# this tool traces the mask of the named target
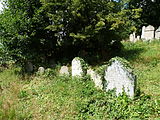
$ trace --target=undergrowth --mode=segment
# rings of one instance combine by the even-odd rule
[[[129,61],[135,69],[137,76],[138,88],[141,88],[136,90],[136,95],[133,100],[130,99],[124,94],[118,97],[115,96],[114,91],[106,92],[99,90],[95,89],[93,83],[87,76],[82,79],[74,78],[70,76],[58,76],[57,70],[52,69],[48,69],[44,75],[39,75],[35,74],[31,76],[30,75],[20,76],[17,68],[5,70],[2,72],[0,72],[0,119],[3,120],[68,120],[109,120],[107,119],[115,120],[122,119],[120,120],[129,119],[127,120],[136,119],[142,120],[145,119],[160,119],[160,82],[159,71],[160,66],[159,57],[160,43],[142,43],[140,42],[135,44],[128,43],[124,43],[124,50],[121,55]],[[133,55],[127,54],[129,53]]]

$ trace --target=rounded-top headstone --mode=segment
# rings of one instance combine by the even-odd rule
[[[136,77],[133,73],[133,71],[129,66],[128,62],[125,60],[119,57],[114,57],[116,58],[112,58],[109,62],[110,63],[105,72],[105,81],[106,83],[104,87],[106,91],[113,90],[115,89],[117,97],[119,95],[120,95],[124,92],[131,98],[135,97],[134,96],[135,88]]]
[[[87,67],[85,61],[81,58],[77,57],[73,59],[72,62],[72,76],[81,77],[83,77],[87,72]]]
[[[69,75],[69,70],[67,66],[62,66],[59,72],[61,76],[62,75]]]
[[[39,75],[40,74],[44,74],[45,71],[44,67],[39,67],[38,70]]]

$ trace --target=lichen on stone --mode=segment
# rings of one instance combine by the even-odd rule
[[[110,66],[113,62],[118,61],[119,61],[124,68],[130,73],[133,73],[134,74],[133,68],[131,67],[129,62],[125,59],[120,57],[115,57],[113,58],[109,61],[107,66]]]
[[[88,66],[83,59],[79,57],[75,57],[72,61],[72,76],[77,76],[81,77],[86,75]],[[81,67],[77,68],[80,70],[75,70],[78,72],[76,73],[74,69],[75,66],[73,65],[73,61],[79,61],[80,62],[79,65]],[[80,72],[82,73],[79,73]]]
[[[134,96],[136,81],[136,77],[133,72],[133,70],[129,64],[130,63],[126,60],[119,57],[114,57],[116,58],[113,58],[109,61],[108,66],[106,69],[104,79],[105,77],[105,87],[104,87],[106,91],[116,89],[116,93],[117,97],[118,95],[123,93],[124,92],[130,97],[132,98]]]

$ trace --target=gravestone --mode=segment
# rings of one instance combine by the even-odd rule
[[[40,67],[38,68],[38,72],[40,75],[44,74],[45,70],[44,67]]]
[[[77,57],[73,59],[72,62],[72,76],[82,77],[86,74],[87,70],[87,68],[86,64],[82,58]]]
[[[67,66],[62,66],[59,72],[61,76],[62,75],[69,75],[69,70]]]
[[[130,34],[130,42],[135,42],[136,38],[135,33],[134,31],[133,34]]]
[[[154,38],[154,34],[155,28],[153,26],[149,25],[150,26],[144,27],[142,29],[142,38],[141,36],[142,40],[146,41],[155,39]]]
[[[155,32],[155,39],[160,39],[160,26]]]
[[[106,82],[104,86],[104,87],[106,91],[112,90],[116,89],[115,90],[117,96],[122,94],[124,92],[131,98],[135,97],[134,96],[135,86],[136,79],[135,75],[134,75],[132,70],[129,66],[129,65],[126,60],[123,59],[118,57],[114,57],[116,58],[112,58],[109,62],[110,64],[107,68],[105,72],[105,77],[104,75],[105,81]]]
[[[94,71],[92,69],[88,69],[90,70],[87,70],[87,74],[90,75],[91,78],[95,84],[95,88],[96,87],[102,90],[103,88],[102,77]]]
[[[132,42],[134,41],[134,37],[133,34],[130,34],[130,38],[129,36],[130,42]]]
[[[143,26],[142,29],[141,39],[144,39],[145,28],[147,27]]]
[[[33,72],[33,64],[30,62],[26,62],[25,67],[26,72]]]

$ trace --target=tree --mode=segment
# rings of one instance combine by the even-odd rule
[[[141,26],[144,25],[150,25],[148,24],[155,26],[155,27],[159,27],[160,25],[159,20],[160,22],[160,17],[159,13],[160,9],[160,1],[158,0],[131,0],[130,3],[130,8],[135,8],[133,9],[140,8],[142,9],[141,16],[140,21],[141,19]]]
[[[99,49],[106,49],[110,50],[112,47],[113,40],[114,40],[118,43],[120,42],[119,41],[127,37],[127,33],[129,33],[131,29],[136,29],[132,27],[132,19],[129,19],[135,17],[139,18],[138,11],[138,10],[131,11],[124,7],[126,3],[123,1],[118,1],[120,2],[105,0],[62,0],[58,1],[54,0],[42,0],[44,8],[52,22],[53,23],[46,28],[53,31],[54,31],[59,39],[59,45],[64,46],[64,47],[69,46],[68,48],[73,47],[74,49],[74,45],[76,48],[74,52],[78,52],[82,49],[92,49],[95,53]],[[136,16],[130,16],[130,15],[131,13]],[[69,54],[70,53],[74,54],[70,50]],[[131,17],[129,18],[127,17],[129,16]],[[65,53],[66,49],[64,49]]]
[[[11,53],[12,57],[21,63],[31,60],[36,63],[45,63],[49,57],[53,57],[59,59],[68,58],[72,58],[78,55],[79,51],[84,50],[89,52],[95,56],[93,53],[97,53],[102,50],[113,51],[119,51],[120,41],[125,38],[130,31],[134,28],[132,23],[134,18],[139,18],[138,10],[129,10],[127,6],[128,2],[125,0],[116,1],[104,0],[40,0],[36,0],[32,1],[28,0],[7,0],[6,2],[7,7],[0,16],[0,33],[3,38],[3,43]]]
[[[32,60],[32,62],[42,62],[42,58],[43,60],[47,55],[52,53],[54,49],[55,43],[53,36],[52,37],[53,32],[45,29],[49,24],[49,19],[46,15],[44,10],[43,12],[40,8],[42,5],[39,0],[29,1],[31,0],[17,0],[11,1],[13,0],[8,0],[6,6],[7,4],[7,7],[3,12],[1,15],[1,32],[0,32],[3,37],[3,43],[8,49],[11,53],[11,56],[17,61],[21,64],[25,63],[25,61]]]

